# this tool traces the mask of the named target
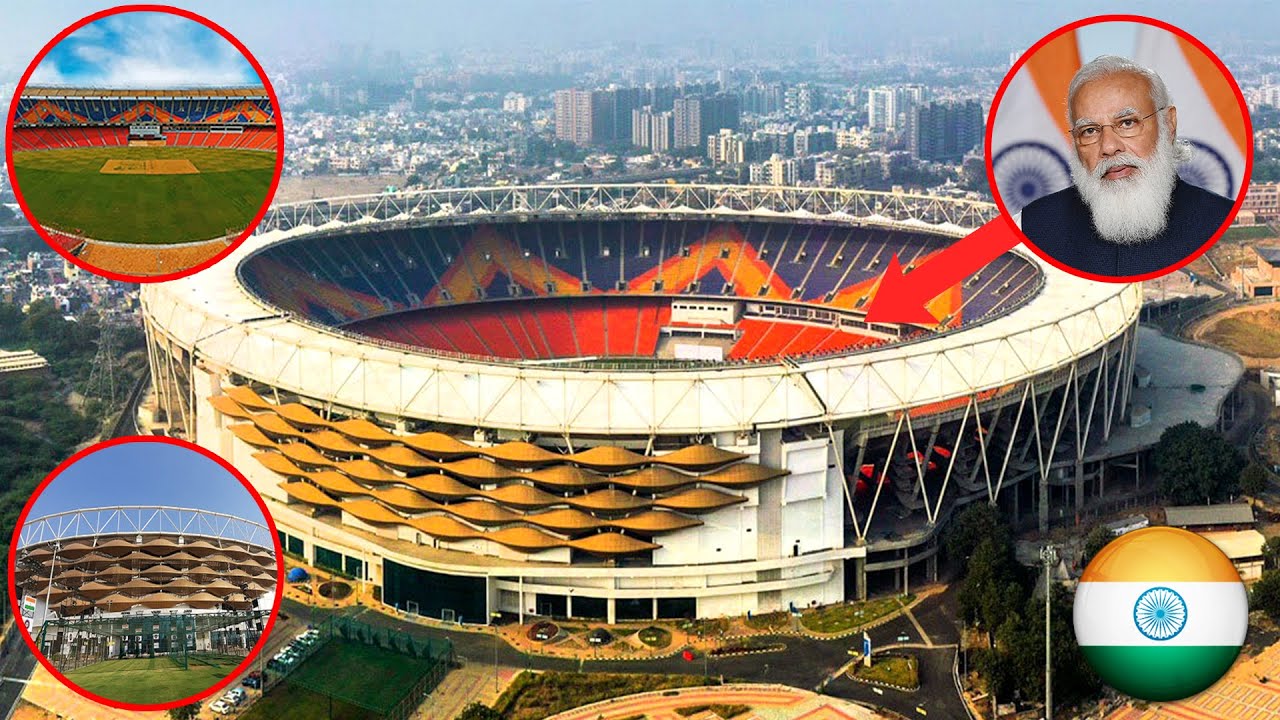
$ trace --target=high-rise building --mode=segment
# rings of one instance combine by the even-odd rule
[[[835,135],[836,149],[868,149],[871,144],[871,133],[864,130],[852,129],[838,130]]]
[[[657,152],[666,152],[672,149],[674,141],[674,115],[672,111],[655,112],[653,106],[648,105],[632,111],[632,144],[639,146],[649,148]]]
[[[815,181],[818,186],[823,187],[835,187],[839,182],[839,163],[833,160],[818,161],[815,165]]]
[[[750,182],[754,184],[773,185],[793,185],[798,178],[798,166],[795,160],[775,153],[767,160],[761,163],[752,164],[749,171]]]
[[[767,128],[754,132],[753,139],[756,144],[760,157],[768,157],[776,153],[785,156],[790,156],[794,149],[793,132],[779,128]]]
[[[744,89],[742,101],[742,108],[745,112],[762,115],[770,115],[780,112],[784,106],[784,89],[781,83],[776,82],[772,83],[755,83]]]
[[[886,130],[890,131],[903,129],[915,108],[923,104],[927,98],[925,86],[917,84],[874,88],[868,91],[867,111],[868,115],[868,124],[872,130]]]
[[[826,126],[820,126],[797,130],[794,136],[794,155],[798,157],[802,156],[834,151],[836,149],[835,132]]]
[[[578,89],[560,90],[555,93],[556,138],[585,146],[632,139],[632,111],[639,106],[640,88],[613,88],[602,90],[582,90]]]
[[[820,89],[808,83],[802,83],[786,88],[784,98],[784,110],[789,117],[802,117],[810,115],[822,109],[822,98]]]
[[[724,92],[709,96],[692,96],[677,98],[672,106],[675,119],[675,147],[703,147],[707,135],[716,133],[725,128],[737,131],[740,120],[740,99],[735,95]]]
[[[956,162],[982,141],[984,132],[982,109],[980,102],[970,100],[962,102],[935,102],[915,108],[910,126],[909,145],[911,155],[916,158],[929,161]]]
[[[745,135],[724,127],[717,134],[707,135],[707,155],[713,165],[732,164],[738,164],[746,162],[750,159],[748,149],[749,141]]]
[[[867,111],[868,115],[867,124],[873,130],[884,130],[892,128],[896,114],[896,95],[892,88],[887,87],[871,88],[868,92]]]
[[[503,111],[505,112],[518,114],[527,112],[530,105],[530,101],[528,97],[520,93],[510,92],[505,95],[503,99]]]
[[[575,89],[558,90],[554,96],[556,138],[584,146],[593,144],[597,141],[595,116],[599,110],[594,91]]]

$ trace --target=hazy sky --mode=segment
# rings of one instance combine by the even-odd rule
[[[30,80],[31,84],[150,89],[201,86],[245,86],[262,84],[257,73],[237,48],[217,32],[198,22],[173,14],[157,12],[127,12],[102,18],[79,29],[53,47],[37,67]]]
[[[320,52],[336,44],[368,45],[377,50],[423,51],[500,50],[506,46],[541,47],[553,52],[617,41],[638,44],[712,42],[719,48],[797,45],[811,47],[821,39],[834,51],[939,46],[1005,51],[1022,49],[1061,24],[1093,15],[1119,11],[1116,2],[1091,0],[1051,4],[1030,0],[957,0],[906,2],[887,0],[836,2],[829,0],[649,0],[642,2],[585,2],[581,0],[476,0],[471,2],[394,0],[359,2],[351,0],[177,0],[177,4],[202,14],[230,30],[258,56],[273,57]],[[1180,25],[1207,42],[1228,48],[1242,41],[1274,42],[1274,29],[1280,22],[1280,9],[1275,2],[1244,0],[1210,3],[1187,0],[1138,0],[1124,4],[1123,11],[1148,15]],[[0,27],[0,66],[28,63],[42,45],[73,21],[113,3],[82,0],[48,0],[37,3],[6,2]]]
[[[134,505],[159,505],[221,512],[264,524],[262,513],[252,496],[237,479],[218,464],[196,451],[160,442],[131,442],[104,448],[84,457],[58,475],[37,498],[27,520],[66,511],[89,508]]]

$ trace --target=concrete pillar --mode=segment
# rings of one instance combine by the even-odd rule
[[[573,609],[573,596],[571,591],[566,597],[566,617],[570,618],[574,618]]]
[[[902,571],[902,590],[903,594],[909,594],[909,579],[910,557],[910,552],[908,548],[903,549],[904,564]]]
[[[1075,508],[1077,512],[1082,511],[1084,507],[1085,490],[1084,485],[1084,471],[1082,459],[1078,456],[1074,465],[1074,482]]]
[[[658,615],[658,600],[656,596],[652,600],[652,606],[651,619],[657,619]]]
[[[938,564],[937,555],[933,554],[926,560],[926,571],[931,579],[931,581],[936,583],[938,580]]]
[[[866,566],[867,562],[865,557],[859,557],[854,560],[855,585],[856,595],[856,599],[860,601],[865,601],[868,595]]]
[[[613,598],[608,598],[606,607],[607,609],[607,623],[611,625],[616,623],[616,600]]]
[[[1043,533],[1048,531],[1049,512],[1049,500],[1050,494],[1047,473],[1041,473],[1038,467],[1037,472],[1040,476],[1038,484],[1039,491],[1038,516],[1039,514],[1038,523],[1039,531]]]

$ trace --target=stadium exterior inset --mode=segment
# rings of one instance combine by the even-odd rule
[[[373,585],[380,600],[403,611],[482,624],[495,612],[621,620],[766,612],[866,596],[868,580],[909,584],[912,570],[935,573],[938,534],[959,505],[986,500],[1047,526],[1051,509],[1078,508],[1102,489],[1105,443],[1127,412],[1141,299],[1139,286],[1081,281],[1019,250],[1006,254],[931,303],[938,327],[867,324],[864,308],[893,252],[909,267],[996,215],[991,204],[852,190],[677,185],[597,185],[487,188],[343,198],[278,206],[230,260],[190,278],[144,288],[143,305],[158,403],[172,430],[232,460],[267,500],[287,550]]]
[[[28,520],[18,535],[14,576],[21,613],[41,652],[63,672],[107,659],[209,651],[245,656],[260,638],[276,594],[277,561],[266,525],[211,511],[157,506],[124,506],[75,510]]]

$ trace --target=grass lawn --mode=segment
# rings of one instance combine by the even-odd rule
[[[270,187],[276,157],[275,153],[206,148],[156,147],[110,147],[17,152],[13,153],[16,182],[34,217],[52,227],[104,241],[153,244],[179,243],[220,237],[232,228],[243,228],[254,218]],[[102,174],[100,170],[108,160],[145,160],[149,159],[186,159],[196,166],[200,174],[147,175],[143,174]]]
[[[750,627],[754,629],[761,630],[780,629],[786,627],[788,624],[789,613],[785,611],[778,611],[774,612],[761,614],[754,614],[744,622]]]
[[[898,686],[912,688],[919,686],[918,661],[914,656],[894,656],[873,657],[873,663],[870,669],[859,663],[855,666],[855,675],[861,679],[883,682]]]
[[[1252,312],[1244,312],[1219,320],[1213,328],[1204,334],[1203,339],[1208,342],[1213,343],[1252,357],[1280,357],[1280,310],[1272,309],[1260,310]]]
[[[430,661],[410,657],[394,651],[385,650],[360,643],[345,642],[336,639],[329,642],[290,674],[285,682],[314,690],[323,690],[339,698],[358,699],[364,705],[389,709],[404,696],[433,665]]]
[[[325,696],[288,683],[284,682],[256,702],[241,716],[242,720],[313,720],[317,718],[329,718],[330,700]],[[371,713],[358,707],[344,703],[336,699],[332,701],[333,720],[361,720],[371,717]]]
[[[545,672],[531,677],[511,700],[504,713],[505,720],[539,720],[576,707],[607,699],[644,692],[707,685],[716,682],[706,678],[684,675]]]
[[[70,680],[87,691],[117,701],[135,704],[156,704],[185,698],[198,693],[221,681],[242,661],[242,657],[201,654],[200,662],[192,661],[185,671],[168,657],[142,658],[104,661],[67,673]]]
[[[1247,241],[1265,238],[1275,237],[1276,235],[1267,225],[1260,225],[1256,226],[1251,226],[1229,227],[1222,240],[1231,241]]]
[[[657,649],[666,648],[672,643],[672,636],[669,630],[655,626],[650,626],[639,631],[638,636],[639,640],[647,646]]]
[[[912,595],[901,598],[895,596],[856,603],[833,605],[821,608],[811,612],[805,612],[801,617],[801,622],[804,627],[812,631],[822,633],[837,633],[859,627],[901,609],[902,605],[911,601]]]

